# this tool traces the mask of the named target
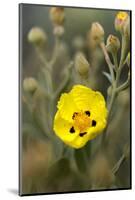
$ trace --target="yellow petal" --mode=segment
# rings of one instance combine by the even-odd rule
[[[75,111],[76,110],[78,110],[74,101],[71,95],[69,94],[63,93],[65,94],[62,94],[58,103],[58,107],[57,105],[59,111],[62,118],[68,121],[72,122],[72,118],[73,114]]]
[[[70,129],[71,129],[73,125],[68,121],[67,121],[61,117],[61,115],[59,111],[58,111],[55,116],[54,123],[54,130],[57,136],[61,138],[61,140],[66,141],[64,142],[68,143],[74,140],[78,135],[78,131],[76,128],[75,133],[70,133]]]
[[[91,118],[95,120],[100,120],[107,117],[107,111],[104,98],[102,94],[101,93],[96,91],[96,92],[91,89],[81,85],[75,85],[71,91],[71,94],[73,97],[75,103],[78,109],[85,111],[89,110],[91,114]]]

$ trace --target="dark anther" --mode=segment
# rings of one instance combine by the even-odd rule
[[[86,134],[88,133],[86,132],[82,133],[80,133],[79,136],[82,137]]]
[[[74,127],[71,127],[70,132],[71,133],[75,133],[75,131]]]
[[[72,119],[74,119],[75,115],[79,114],[76,112],[75,111],[72,117]]]
[[[85,114],[89,116],[90,116],[90,112],[89,111],[85,111]]]
[[[96,126],[96,121],[94,120],[92,120],[92,126]]]

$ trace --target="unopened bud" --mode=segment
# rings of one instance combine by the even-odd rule
[[[25,78],[23,82],[23,87],[26,92],[33,92],[37,89],[38,85],[37,81],[33,78],[31,77],[27,78]]]
[[[77,71],[81,76],[86,77],[88,76],[89,69],[90,65],[88,61],[86,59],[83,53],[79,52],[78,52],[75,57],[75,67]]]
[[[80,50],[84,49],[85,45],[85,42],[83,37],[79,36],[78,36],[74,38],[73,43],[72,43],[74,48],[78,50]]]
[[[51,21],[55,24],[53,25],[63,25],[65,19],[65,15],[64,8],[60,7],[52,7],[50,10],[50,17]]]
[[[113,53],[117,52],[118,51],[120,47],[120,43],[119,39],[115,36],[113,35],[109,35],[107,39],[107,43],[106,47],[108,51],[108,52]]]
[[[88,32],[89,42],[93,44],[91,45],[94,46],[100,45],[98,44],[104,40],[104,30],[102,26],[97,22],[93,23],[92,24],[89,34]]]
[[[54,35],[56,35],[58,37],[62,37],[64,33],[64,27],[62,26],[57,26],[55,27],[54,28],[54,33],[53,31]]]
[[[125,25],[127,28],[127,24],[129,20],[129,16],[127,12],[125,12],[121,11],[123,12],[118,12],[115,19],[115,29],[120,32],[123,33],[124,33]]]
[[[31,29],[28,34],[28,41],[36,45],[40,46],[46,43],[47,39],[47,35],[46,34],[42,29],[38,27],[35,27]]]

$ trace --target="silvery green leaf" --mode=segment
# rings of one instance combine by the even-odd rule
[[[112,79],[110,74],[104,71],[102,72],[104,76],[108,79],[110,83],[112,83]]]

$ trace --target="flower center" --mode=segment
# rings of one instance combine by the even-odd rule
[[[87,128],[91,126],[91,121],[89,115],[86,113],[80,112],[75,114],[73,120],[74,118],[74,126],[78,128],[80,131],[81,132],[85,131]]]

